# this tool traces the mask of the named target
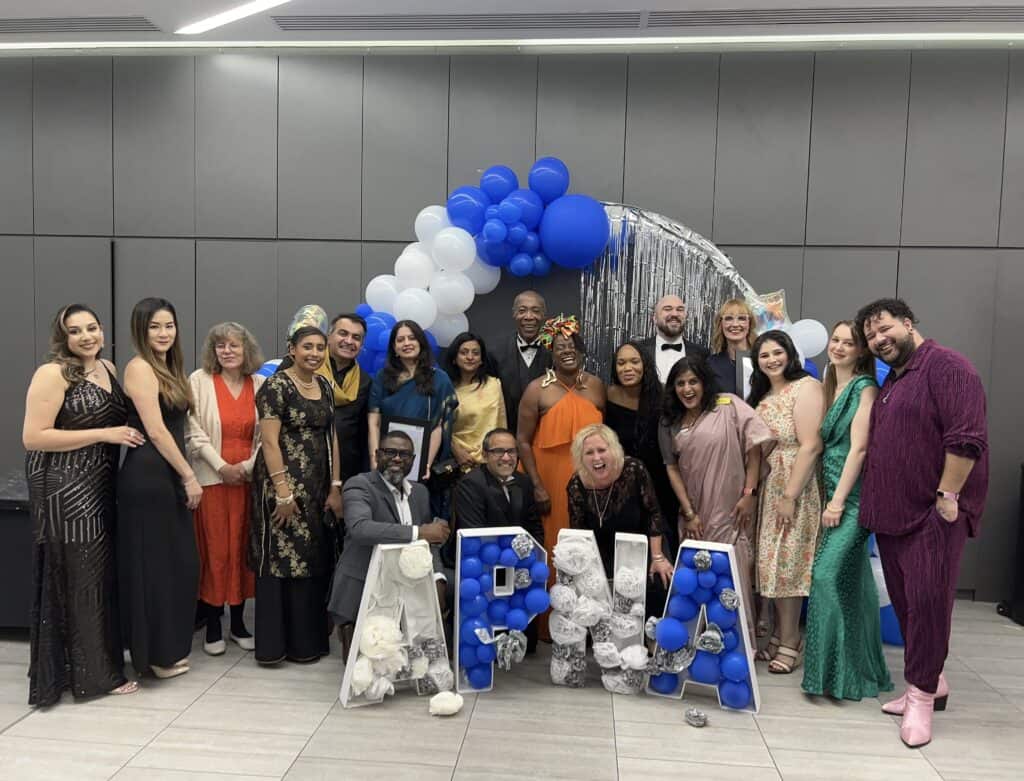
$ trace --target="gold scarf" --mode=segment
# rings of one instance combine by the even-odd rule
[[[356,361],[347,373],[341,385],[338,384],[334,374],[333,364],[329,356],[323,362],[317,372],[329,382],[333,391],[334,402],[335,406],[342,406],[352,403],[357,398],[361,379],[361,369]]]

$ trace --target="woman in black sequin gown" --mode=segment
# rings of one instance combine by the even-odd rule
[[[114,555],[115,481],[119,445],[138,446],[144,440],[139,430],[125,425],[127,402],[110,363],[98,358],[104,336],[96,314],[88,307],[73,304],[60,311],[52,324],[50,360],[36,371],[28,391],[23,437],[33,525],[33,599],[30,623],[30,704],[42,706],[57,704],[66,688],[77,698],[107,693],[126,694],[137,690],[137,683],[125,680],[116,590],[116,571]]]

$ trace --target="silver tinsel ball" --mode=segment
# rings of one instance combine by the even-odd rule
[[[532,582],[532,577],[529,569],[525,568],[515,568],[514,583],[516,589],[521,589],[528,588]]]
[[[738,609],[740,602],[740,598],[738,594],[734,589],[724,588],[719,595],[719,600],[721,603],[727,610],[734,611]]]
[[[534,543],[529,534],[522,533],[515,536],[512,541],[510,547],[516,554],[519,559],[526,558],[534,547]]]
[[[612,631],[608,621],[603,619],[589,629],[594,642],[609,642],[612,638]]]
[[[556,583],[565,586],[572,586],[575,579],[573,575],[562,571],[556,571]]]
[[[690,708],[686,710],[684,718],[689,725],[694,727],[701,728],[707,725],[707,717],[704,712],[696,708]]]
[[[653,616],[648,618],[645,625],[645,635],[648,639],[655,640],[656,638],[656,631],[657,625],[661,618]]]
[[[693,560],[695,568],[699,571],[705,571],[711,568],[712,564],[712,560],[710,552],[706,550],[700,550],[695,553]]]
[[[707,629],[700,635],[696,642],[696,649],[716,654],[721,652],[724,648],[724,642],[721,630],[710,624]]]

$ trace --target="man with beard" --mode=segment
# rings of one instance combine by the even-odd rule
[[[528,290],[521,293],[514,299],[512,313],[515,326],[515,334],[498,342],[489,352],[495,363],[503,391],[508,427],[515,434],[517,430],[519,404],[525,389],[531,381],[543,375],[551,366],[551,357],[549,351],[542,348],[537,340],[546,316],[546,304],[544,298],[536,291]]]
[[[888,591],[905,639],[905,694],[883,706],[884,712],[902,716],[901,739],[910,748],[930,742],[933,709],[943,710],[950,691],[942,671],[948,648],[952,609],[961,555],[967,538],[978,534],[988,484],[988,453],[985,394],[979,375],[965,357],[924,337],[916,329],[916,318],[906,303],[898,299],[881,299],[865,306],[857,313],[856,324],[872,353],[892,368],[871,411],[871,426],[862,487],[859,523],[876,534]]]
[[[602,422],[605,403],[605,386],[599,379],[583,370],[583,362],[586,352],[575,315],[567,318],[561,316],[547,320],[541,332],[540,341],[550,351],[554,368],[548,369],[544,377],[533,380],[524,392],[520,406],[520,425],[517,437],[523,468],[534,484],[534,497],[543,522],[544,538],[549,548],[557,543],[559,530],[569,527],[569,511],[566,487],[574,472],[571,444],[577,432],[587,425]],[[539,627],[541,639],[548,639],[547,620],[544,616]]]
[[[394,431],[383,436],[376,454],[377,470],[356,475],[345,483],[343,495],[346,533],[345,545],[335,570],[328,609],[339,629],[346,659],[374,546],[378,544],[408,543],[420,539],[430,543],[434,557],[434,569],[440,603],[444,607],[446,599],[446,583],[439,555],[439,546],[447,540],[450,532],[447,523],[439,520],[431,521],[429,492],[422,484],[410,482],[407,477],[412,467],[415,453],[412,439],[402,431]]]
[[[686,306],[680,297],[670,294],[662,297],[654,307],[653,318],[656,329],[656,335],[638,341],[654,357],[659,381],[664,385],[671,369],[678,360],[686,355],[699,355],[706,358],[709,350],[682,337],[686,316]]]

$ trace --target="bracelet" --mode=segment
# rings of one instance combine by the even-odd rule
[[[187,486],[190,483],[198,481],[196,477],[193,473],[193,475],[182,481],[183,486]]]
[[[691,521],[697,516],[696,512],[692,510],[688,511],[684,510],[681,506],[679,513],[687,521]]]
[[[268,476],[272,478],[278,475],[285,474],[287,471],[287,469],[281,469],[281,470],[274,472],[270,472]]]
[[[665,560],[665,556],[660,554],[652,557],[652,562],[662,561]]]
[[[845,503],[841,506],[839,508],[833,507],[831,503],[826,503],[826,509],[832,512],[838,513],[842,513],[845,508]]]
[[[275,497],[275,501],[277,506],[281,506],[290,504],[294,502],[295,498],[294,493],[291,493],[285,497]]]
[[[340,480],[332,480],[331,482],[331,486],[333,487],[337,487],[339,488],[343,486],[343,482]]]

